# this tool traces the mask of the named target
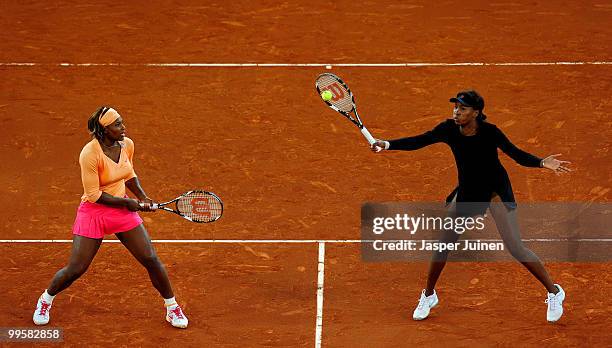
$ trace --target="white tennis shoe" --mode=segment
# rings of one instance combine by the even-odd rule
[[[547,298],[544,302],[548,304],[547,313],[547,321],[552,323],[558,321],[561,317],[563,313],[563,302],[565,298],[565,293],[559,284],[554,284],[559,290],[558,294],[548,293]]]
[[[439,301],[435,289],[432,295],[428,296],[425,295],[425,290],[423,290],[420,297],[417,308],[413,311],[413,320],[421,320],[425,319],[429,316],[431,308],[433,308],[437,305]]]
[[[52,306],[52,303],[46,302],[41,296],[38,300],[37,305],[35,311],[33,315],[33,322],[37,325],[45,325],[49,323],[50,317],[50,310]]]
[[[187,328],[188,324],[188,320],[181,308],[178,304],[174,304],[167,307],[166,321],[168,321],[173,326],[179,328]]]

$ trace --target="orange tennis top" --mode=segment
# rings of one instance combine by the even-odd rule
[[[134,142],[126,136],[123,141],[119,142],[121,147],[119,162],[115,162],[104,153],[100,144],[95,138],[84,146],[80,154],[79,161],[84,192],[81,200],[95,203],[104,192],[117,197],[124,197],[126,193],[126,189],[125,182],[131,178],[136,177],[133,167]]]

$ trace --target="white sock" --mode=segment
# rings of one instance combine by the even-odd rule
[[[48,293],[46,289],[45,291],[42,295],[42,297],[45,302],[52,303],[53,300],[55,296],[56,295],[52,296],[49,294]]]
[[[165,299],[164,298],[165,305],[167,308],[174,307],[176,305],[177,305],[175,298],[176,297],[171,297],[173,298]]]

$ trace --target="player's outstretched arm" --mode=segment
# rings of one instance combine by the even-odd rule
[[[380,152],[383,150],[393,150],[410,151],[417,150],[430,145],[441,142],[446,142],[448,138],[449,128],[449,122],[446,121],[439,124],[433,129],[422,134],[388,141],[376,139],[376,142],[371,145],[372,152]]]
[[[402,138],[388,141],[382,140],[376,140],[371,146],[372,151],[377,152],[384,150],[391,150],[412,151],[417,150],[430,145],[443,141],[441,137],[436,134],[432,131],[429,131],[420,135]]]
[[[541,165],[544,169],[545,168],[552,170],[558,175],[564,173],[568,173],[572,170],[565,166],[565,164],[568,164],[572,162],[559,160],[556,157],[560,156],[562,154],[555,154],[547,157],[542,160]]]

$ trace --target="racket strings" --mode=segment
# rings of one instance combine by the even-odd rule
[[[177,209],[180,213],[194,221],[201,222],[209,222],[214,221],[221,217],[223,210],[222,203],[214,196],[208,193],[202,192],[194,192],[180,198],[177,202]]]
[[[353,99],[351,94],[344,84],[339,81],[338,78],[333,75],[329,74],[324,74],[319,76],[316,83],[320,91],[328,90],[332,93],[333,97],[328,102],[340,110],[344,112],[351,112],[354,108],[354,104]]]

